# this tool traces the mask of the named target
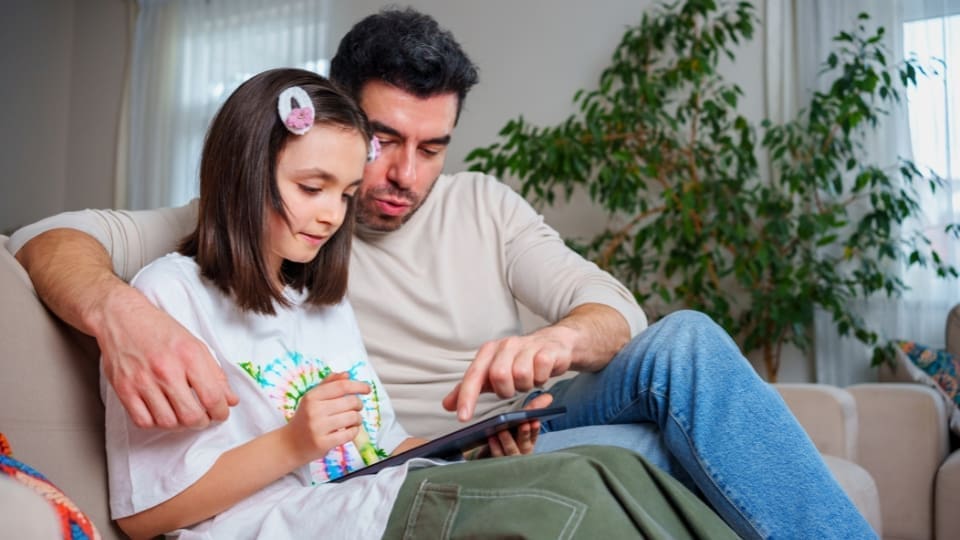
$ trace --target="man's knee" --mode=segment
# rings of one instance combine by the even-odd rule
[[[702,312],[691,310],[679,310],[665,316],[635,338],[621,352],[631,363],[652,360],[665,360],[671,365],[701,365],[705,367],[720,363],[724,367],[729,367],[731,363],[742,364],[749,364],[743,356],[739,347],[727,331],[720,326],[710,317]]]
[[[726,333],[713,319],[706,314],[699,311],[691,310],[680,310],[671,313],[662,318],[660,322],[666,326],[690,332],[702,330],[713,332],[718,331]]]

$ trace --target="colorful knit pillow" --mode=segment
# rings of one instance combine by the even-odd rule
[[[924,346],[911,341],[898,341],[897,345],[900,351],[906,358],[906,362],[901,361],[916,381],[932,387],[940,393],[944,400],[951,429],[960,435],[960,374],[960,359],[946,351]]]
[[[67,540],[100,540],[100,534],[87,516],[81,512],[78,508],[63,492],[36,470],[25,464],[13,458],[11,448],[6,438],[0,432],[0,473],[32,489],[46,499],[53,507],[59,519],[63,538]]]

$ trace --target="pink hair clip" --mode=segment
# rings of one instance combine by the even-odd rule
[[[312,101],[308,94],[300,86],[293,86],[283,90],[278,99],[278,114],[285,127],[292,133],[302,135],[308,132],[314,123],[315,113]]]
[[[367,160],[368,163],[375,161],[381,152],[381,145],[379,139],[375,135],[371,138],[370,145],[370,149],[368,153]]]

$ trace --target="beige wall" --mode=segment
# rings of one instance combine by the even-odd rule
[[[0,162],[3,168],[0,178],[0,231],[4,232],[56,212],[87,207],[107,207],[113,204],[113,171],[127,37],[128,0],[14,0],[3,3],[0,9],[0,70],[4,77],[0,88]]]

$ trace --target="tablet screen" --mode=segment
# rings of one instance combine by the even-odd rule
[[[331,482],[339,482],[357,476],[375,473],[385,468],[399,465],[412,458],[421,457],[425,458],[458,459],[464,451],[486,442],[489,437],[500,431],[513,428],[524,422],[534,419],[544,420],[566,413],[566,406],[554,407],[506,412],[486,419],[430,441],[420,446],[392,456],[376,463],[333,480]]]

